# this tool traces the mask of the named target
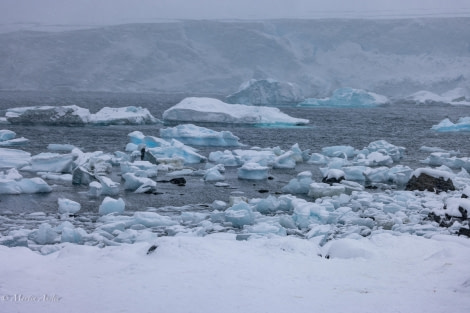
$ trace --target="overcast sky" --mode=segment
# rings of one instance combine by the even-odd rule
[[[87,25],[106,24],[113,24],[144,21],[155,21],[159,19],[252,19],[285,18],[351,17],[379,17],[418,16],[470,16],[470,0],[0,0],[0,24],[23,23],[36,23],[48,25],[70,25],[83,24]]]

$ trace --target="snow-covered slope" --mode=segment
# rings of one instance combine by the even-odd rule
[[[229,94],[235,92],[240,84],[251,79],[273,79],[292,82],[300,86],[306,97],[325,97],[337,88],[346,87],[365,89],[387,96],[402,97],[424,89],[439,93],[466,85],[470,70],[470,18],[436,18],[430,19],[362,20],[281,20],[259,21],[182,21],[148,24],[132,24],[91,29],[59,32],[14,32],[0,34],[0,90],[61,90],[152,91]]]

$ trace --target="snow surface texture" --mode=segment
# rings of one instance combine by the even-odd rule
[[[271,79],[267,79],[257,80],[253,79],[241,85],[239,91],[227,97],[225,102],[236,104],[259,105],[278,105],[295,104],[303,100],[304,98],[299,87],[292,83],[286,82],[281,82]]]
[[[5,115],[7,122],[14,124],[26,124],[67,125],[69,126],[91,124],[98,125],[130,125],[153,124],[159,121],[152,116],[148,110],[144,108],[131,106],[120,108],[113,108],[105,107],[93,115],[88,110],[74,105],[70,106],[59,106],[55,107],[49,106],[21,107],[8,109]]]
[[[310,123],[305,119],[295,118],[283,113],[277,108],[258,106],[250,106],[239,104],[229,104],[213,98],[195,97],[190,97],[184,99],[179,103],[165,111],[162,116],[164,121],[220,123],[254,124],[261,125],[302,125]]]
[[[363,90],[350,88],[342,88],[334,91],[331,97],[322,99],[310,98],[305,100],[298,104],[298,106],[305,106],[328,107],[371,107],[380,105],[388,103],[389,101],[386,96],[379,95],[375,93],[369,92]]]
[[[404,97],[421,90],[431,90],[439,94],[468,84],[470,69],[470,52],[468,48],[470,18],[450,18],[371,20],[342,19],[249,21],[173,21],[150,24],[133,24],[63,32],[40,32],[24,31],[0,34],[0,90],[82,90],[109,91],[150,91],[231,94],[244,82],[254,79],[272,79],[297,84],[305,96],[319,98],[327,97],[336,89],[344,87],[360,88],[390,97]]]

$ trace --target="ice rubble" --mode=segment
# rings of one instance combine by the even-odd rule
[[[450,119],[446,118],[436,125],[433,125],[431,129],[438,132],[463,132],[470,131],[470,117],[460,117],[456,123],[453,123]]]
[[[218,132],[207,128],[201,127],[191,124],[183,124],[175,127],[166,128],[160,129],[160,136],[164,139],[175,139],[187,145],[204,146],[240,146],[241,144],[237,141],[240,139],[229,131],[222,131]]]
[[[295,84],[287,82],[282,82],[272,79],[263,79],[259,80],[251,79],[240,86],[239,91],[226,97],[226,103],[253,105],[271,105],[275,106],[278,105],[295,104],[301,102],[304,98],[300,87]]]
[[[31,153],[27,152],[21,150],[5,148],[0,148],[0,168],[10,168],[12,167],[17,168],[21,168],[30,164],[31,160]]]
[[[45,181],[40,178],[36,177],[30,178],[25,178],[14,168],[4,171],[0,171],[0,194],[20,194],[25,193],[29,194],[34,193],[47,193],[52,191],[52,189]]]
[[[141,107],[130,106],[119,108],[113,108],[105,107],[96,113],[92,114],[89,110],[75,105],[68,106],[42,106],[20,107],[7,109],[5,116],[8,122],[14,124],[29,124],[60,125],[66,125],[70,126],[91,124],[98,125],[118,125],[127,124],[132,125],[149,124],[153,124],[159,121],[146,109]]]
[[[310,98],[298,103],[298,106],[303,106],[310,107],[308,106],[321,107],[372,107],[382,105],[388,103],[389,101],[387,97],[372,92],[368,92],[364,90],[351,88],[341,88],[334,91],[331,97],[322,99]]]
[[[162,118],[166,121],[190,122],[223,123],[233,123],[265,125],[304,125],[310,122],[305,119],[295,118],[283,113],[277,108],[258,106],[250,106],[239,104],[229,104],[213,98],[204,98],[190,97],[184,99],[179,103],[165,111]]]

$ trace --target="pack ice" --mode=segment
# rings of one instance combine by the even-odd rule
[[[305,119],[295,118],[283,113],[277,108],[258,106],[250,106],[239,104],[228,104],[217,99],[201,97],[190,97],[184,99],[179,103],[165,111],[163,114],[163,120],[171,122],[193,122],[216,123],[230,123],[247,124],[270,125],[304,125],[310,122]]]

